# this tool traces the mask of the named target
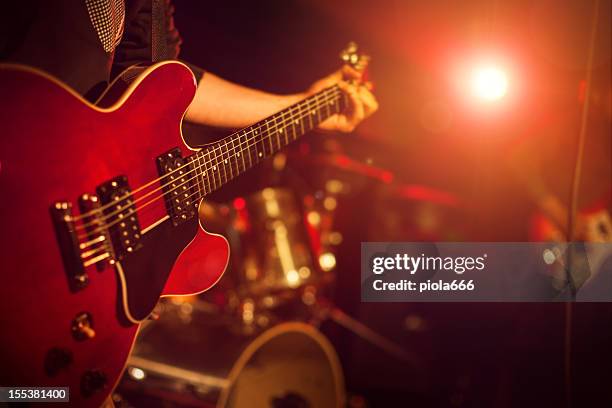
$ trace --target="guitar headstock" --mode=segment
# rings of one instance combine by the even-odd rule
[[[358,51],[358,45],[354,42],[349,42],[346,48],[340,52],[340,57],[343,63],[347,64],[360,71],[364,71],[367,67],[371,58],[368,54],[360,54]]]

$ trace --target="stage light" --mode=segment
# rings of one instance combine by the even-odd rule
[[[478,68],[473,71],[471,80],[472,89],[474,93],[478,98],[489,101],[493,101],[498,100],[505,96],[508,86],[508,80],[505,72],[497,67],[491,66],[484,66]]]

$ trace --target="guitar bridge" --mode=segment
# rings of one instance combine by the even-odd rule
[[[82,222],[86,226],[85,229],[88,239],[86,242],[80,244],[80,249],[84,251],[80,256],[85,259],[90,258],[90,261],[85,261],[87,265],[94,261],[99,272],[105,269],[108,263],[114,263],[114,256],[113,249],[110,243],[110,237],[106,228],[103,215],[100,211],[100,200],[96,195],[90,194],[82,194],[79,198],[78,202],[80,211],[83,216]],[[100,254],[101,249],[105,252]],[[108,257],[103,256],[108,253]]]
[[[50,212],[59,246],[62,259],[67,276],[70,290],[74,292],[86,287],[89,281],[82,258],[76,231],[72,215],[72,205],[68,202],[56,202],[50,208]]]

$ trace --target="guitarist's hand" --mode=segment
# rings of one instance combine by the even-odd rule
[[[199,84],[193,101],[186,115],[187,120],[200,124],[217,127],[238,128],[248,126],[286,108],[291,105],[300,101],[309,95],[336,84],[349,95],[349,105],[344,114],[334,115],[320,125],[320,129],[346,132],[350,132],[363,120],[368,117],[378,109],[378,104],[374,96],[371,92],[372,84],[363,80],[363,74],[349,66],[345,66],[338,71],[315,82],[308,91],[290,95],[277,95],[245,87],[225,80],[209,72],[203,76]]]
[[[345,113],[334,115],[319,125],[319,129],[344,132],[351,132],[356,128],[358,124],[378,110],[378,103],[372,92],[373,87],[371,83],[363,80],[363,73],[347,65],[345,65],[339,70],[315,82],[308,90],[306,94],[313,94],[335,84],[337,84],[349,97],[349,104]]]

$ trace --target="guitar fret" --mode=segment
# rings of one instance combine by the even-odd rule
[[[223,144],[221,144],[220,147],[221,155],[219,164],[219,168],[221,168],[223,172],[224,176],[223,184],[230,180],[232,179],[231,174],[231,172],[228,166],[229,160],[228,162],[227,155],[227,150]]]
[[[242,157],[241,151],[240,150],[240,146],[235,143],[233,138],[231,139],[233,162],[235,163],[236,173],[237,175],[242,174],[240,173],[246,170],[247,169],[241,169],[240,165]]]
[[[305,101],[304,108],[304,113],[303,113],[305,120],[304,120],[306,125],[307,125],[306,129],[306,133],[314,128],[313,115],[313,110],[311,105],[312,99],[312,97]]]
[[[305,100],[301,107],[301,115],[304,126],[302,133],[303,134],[307,132],[312,129],[311,117],[310,112],[310,99],[306,99],[308,100]]]
[[[222,143],[218,143],[218,155],[217,166],[219,170],[219,173],[222,177],[222,184],[223,184],[229,180],[226,167],[224,164],[224,158],[223,147]]]
[[[239,157],[235,148],[233,139],[231,139],[227,142],[229,153],[229,165],[231,170],[234,177],[238,176],[240,174],[240,170],[238,166],[238,159]],[[231,142],[231,147],[230,145]]]
[[[322,121],[320,113],[321,113],[320,110],[321,108],[319,100],[319,94],[315,94],[315,100],[317,119],[317,125],[319,125]]]
[[[207,150],[203,155],[204,162],[204,166],[206,177],[209,187],[209,191],[214,191],[212,190],[216,189],[215,183],[214,176],[211,171],[210,164],[211,157],[210,156],[210,152]]]
[[[299,115],[301,126],[302,124],[301,131],[300,136],[301,136],[309,130],[308,125],[308,111],[307,107],[308,103],[308,100],[304,100],[299,106]]]
[[[210,174],[206,164],[205,154],[201,151],[200,153],[202,164],[203,173],[203,177],[205,184],[205,194],[206,194],[212,191],[212,187],[210,183],[210,181],[209,174]]]
[[[268,120],[265,120],[264,123],[265,129],[264,134],[270,146],[270,155],[274,154],[276,149],[275,148],[273,144],[272,133],[271,134],[273,127],[271,127]]]
[[[219,169],[218,162],[219,162],[217,154],[217,147],[213,145],[212,153],[213,157],[212,164],[212,171],[213,171],[216,178],[218,178],[219,182],[219,188],[223,183],[220,168]]]
[[[297,138],[297,127],[299,123],[299,121],[293,116],[292,116],[290,124],[291,130],[291,140],[289,141],[295,141]]]
[[[330,96],[329,92],[327,92],[320,98],[319,102],[319,106],[318,111],[320,114],[320,124],[330,117],[328,106],[327,103],[327,99],[331,97]]]
[[[275,136],[278,150],[279,150],[283,147],[282,146],[280,138],[280,132],[282,128],[282,119],[280,123],[278,123],[278,119],[281,119],[276,116],[276,115],[273,117],[274,123],[273,132]]]
[[[253,130],[252,137],[253,143],[252,143],[255,150],[255,159],[257,164],[264,157],[265,153],[263,149],[263,146],[260,146],[261,141],[255,132],[255,130]]]
[[[205,194],[205,189],[204,180],[201,167],[200,166],[200,156],[198,151],[195,156],[191,162],[191,164],[193,167],[196,174],[196,177],[199,195],[198,199],[204,196]]]
[[[302,113],[301,110],[302,105],[301,103],[297,105],[298,111],[298,116],[296,120],[296,125],[300,124],[300,132],[299,134],[300,136],[305,133],[304,124],[304,122],[301,113]],[[298,135],[296,133],[296,140]]]
[[[298,136],[298,131],[299,133],[298,127],[300,124],[299,118],[297,117],[295,112],[294,114],[292,111],[291,127],[292,125],[292,136],[291,141],[293,141],[297,140]],[[298,112],[299,114],[299,109]]]
[[[313,121],[313,117],[314,111],[310,105],[310,100],[307,100],[306,113],[308,120],[310,126],[308,130],[314,129],[315,125]]]
[[[242,130],[239,134],[240,145],[244,155],[246,155],[246,159],[248,159],[248,166],[249,168],[253,166],[253,162],[251,152],[250,145],[250,141],[247,135],[247,134],[246,130]]]
[[[234,166],[236,155],[235,157],[235,152],[233,148],[233,144],[231,140],[231,139],[225,142],[226,149],[226,153],[227,153],[225,160],[226,160],[226,166],[229,167],[231,177],[233,178],[239,175],[239,173]]]
[[[248,138],[246,137],[246,133],[243,131],[241,136],[239,138],[242,147],[243,153],[247,155],[249,162],[249,167],[252,167],[253,165],[250,148],[248,144]]]
[[[203,195],[204,188],[200,170],[198,164],[195,160],[198,157],[193,157],[191,161],[190,167],[190,171],[195,172],[195,181],[194,185],[195,191],[191,192],[195,195],[194,201],[199,200]]]
[[[190,194],[197,192],[199,193],[200,189],[200,179],[198,171],[198,167],[196,166],[194,156],[186,158],[187,165],[185,169],[186,175],[186,180],[192,179],[193,183],[191,183],[191,190],[195,189],[195,191],[189,191]],[[195,176],[192,174],[195,173]]]
[[[320,95],[316,94],[311,97],[310,116],[313,129],[317,127],[321,121],[320,116],[320,107],[319,96]]]
[[[297,118],[299,122],[300,127],[299,131],[298,136],[302,136],[307,130],[306,126],[305,128],[306,120],[303,112],[303,108],[306,101],[302,101],[298,106]]]
[[[264,153],[264,158],[269,157],[272,153],[273,150],[270,141],[265,137],[265,133],[262,133],[260,130],[258,134],[260,137],[260,141],[261,139],[262,146]],[[260,126],[263,127],[265,123]],[[256,132],[258,132],[257,129]]]
[[[233,171],[230,160],[230,154],[227,143],[223,143],[222,146],[222,155],[223,165],[222,163],[225,173],[226,171],[226,181],[231,179],[234,177],[233,172]],[[227,178],[228,171],[229,169],[229,178]]]
[[[327,99],[326,97],[322,99],[324,99],[323,106],[325,107],[326,111],[326,119],[332,116],[331,109],[330,111],[329,105],[327,101]]]
[[[337,95],[338,91],[337,87],[330,87],[323,91],[313,95],[247,128],[240,130],[234,134],[198,152],[190,160],[196,175],[196,190],[193,194],[199,193],[201,197],[219,188],[224,184],[278,151],[308,131],[314,128],[334,114],[339,112],[343,109],[344,103]]]
[[[286,146],[288,143],[289,145],[288,128],[289,124],[288,122],[288,118],[290,118],[290,113],[285,112],[279,115],[279,124],[277,130],[278,131],[282,146]]]

